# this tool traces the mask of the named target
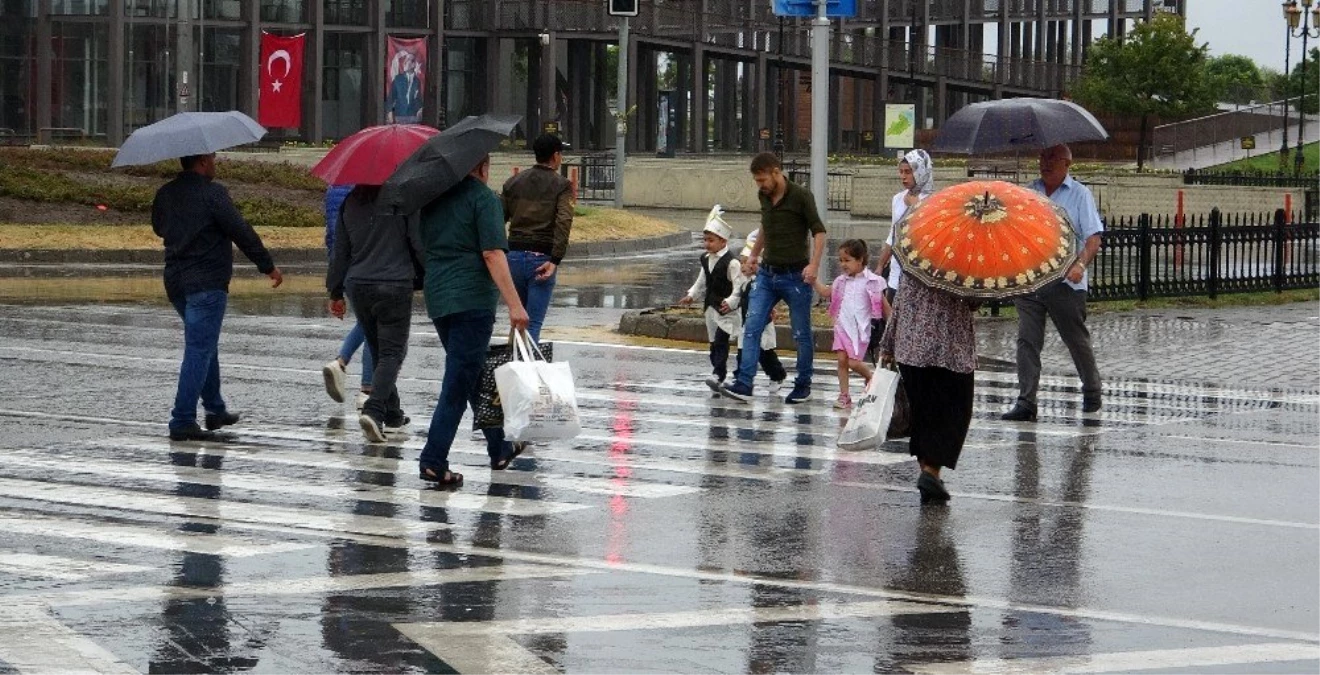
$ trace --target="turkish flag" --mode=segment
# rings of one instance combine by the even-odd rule
[[[301,123],[303,53],[305,34],[288,37],[277,36],[263,31],[261,39],[261,53],[259,82],[258,121],[261,125],[271,128],[299,128]]]

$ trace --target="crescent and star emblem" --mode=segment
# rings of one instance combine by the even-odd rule
[[[281,78],[285,78],[290,74],[291,68],[291,54],[286,50],[281,49],[273,52],[269,55],[266,64],[268,75],[273,79],[271,84],[273,92],[280,92],[282,85]],[[283,61],[284,65],[284,73],[276,77],[273,72],[273,65],[278,61]]]

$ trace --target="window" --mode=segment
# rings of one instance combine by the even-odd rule
[[[54,22],[52,29],[52,127],[78,129],[90,136],[105,135],[107,122],[108,50],[107,38],[108,26],[102,24]]]
[[[35,18],[36,14],[36,6],[32,0],[0,0],[0,18],[8,19],[15,18]]]
[[[364,26],[368,25],[367,0],[324,0],[324,23],[331,25],[341,25]]]
[[[197,88],[200,94],[198,111],[223,111],[239,109],[238,86],[241,58],[241,30],[236,28],[208,28],[202,29],[202,56],[197,73]]]
[[[261,0],[260,20],[264,22],[281,23],[301,23],[306,21],[306,9],[304,0]]]
[[[48,12],[52,15],[84,15],[107,16],[109,0],[46,0],[50,3]]]
[[[386,4],[385,8],[387,25],[391,27],[407,27],[422,28],[429,27],[430,4],[429,0],[383,0]]]
[[[342,138],[355,132],[363,127],[366,98],[363,90],[366,35],[328,32],[324,39],[323,90],[322,94],[323,132],[327,138]]]
[[[208,19],[235,20],[242,20],[242,5],[241,0],[203,0],[203,16]]]
[[[0,1],[0,16],[6,20],[0,23],[0,138],[8,134],[33,135],[35,131],[32,124],[35,114],[36,89],[33,83],[35,75],[35,23],[27,12],[36,9],[31,5],[21,8]]]

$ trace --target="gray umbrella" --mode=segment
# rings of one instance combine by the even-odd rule
[[[969,154],[987,154],[1042,149],[1065,143],[1105,140],[1110,136],[1093,115],[1080,106],[1068,101],[1036,98],[1013,98],[975,103],[962,108],[941,125],[932,150],[938,152]]]
[[[153,164],[160,161],[195,155],[203,155],[261,140],[267,130],[245,114],[237,111],[222,112],[188,112],[180,113],[134,131],[124,143],[113,160],[112,167]]]
[[[522,118],[517,115],[488,114],[468,117],[426,141],[396,169],[383,185],[378,200],[378,208],[385,213],[405,215],[415,213],[456,185],[478,165],[482,159],[507,139]]]

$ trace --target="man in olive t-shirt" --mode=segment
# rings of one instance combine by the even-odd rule
[[[445,368],[439,397],[420,459],[420,479],[450,487],[461,485],[462,475],[449,470],[448,454],[466,407],[471,404],[475,412],[479,382],[494,325],[497,302],[502,297],[508,308],[512,328],[527,329],[529,318],[517,294],[507,263],[503,208],[500,198],[485,185],[489,175],[489,157],[485,158],[467,177],[422,210],[420,232],[425,258],[425,297],[427,312],[446,351]],[[505,469],[516,454],[513,445],[505,441],[502,428],[484,429],[492,470]]]
[[[752,384],[760,354],[760,337],[770,319],[770,309],[782,299],[789,307],[793,335],[797,348],[797,373],[793,390],[784,400],[791,405],[810,399],[814,352],[814,342],[810,316],[813,291],[825,245],[825,229],[810,191],[787,180],[777,157],[771,153],[761,153],[752,160],[751,171],[758,186],[761,206],[761,234],[743,266],[747,276],[757,267],[750,293],[741,352],[735,383],[721,386],[721,394],[744,403],[752,396]]]

